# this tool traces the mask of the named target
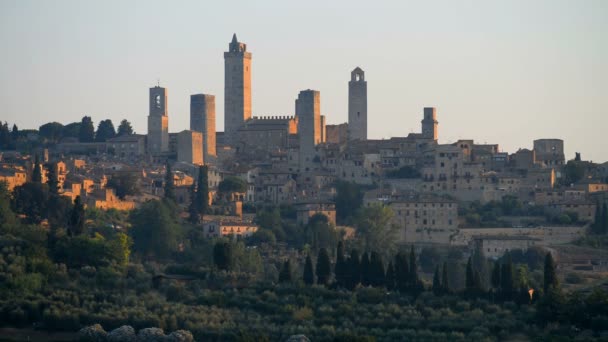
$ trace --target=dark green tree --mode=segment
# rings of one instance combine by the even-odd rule
[[[12,140],[11,135],[11,134],[8,128],[8,124],[6,122],[2,123],[0,121],[0,150],[7,149],[9,149]]]
[[[49,194],[43,184],[36,182],[28,182],[13,189],[13,208],[16,213],[24,214],[26,223],[38,224],[47,217],[47,213],[49,200]]]
[[[370,257],[370,269],[369,273],[370,275],[370,284],[376,287],[385,286],[385,272],[382,257],[377,251],[372,251]]]
[[[286,260],[283,264],[282,268],[279,274],[279,282],[282,283],[288,283],[292,281],[292,276],[291,265],[290,260]]]
[[[221,181],[218,186],[218,192],[223,195],[235,192],[242,193],[247,191],[247,186],[245,182],[241,178],[233,176],[228,176]]]
[[[57,122],[51,122],[40,126],[39,129],[39,135],[47,140],[51,142],[58,142],[62,137],[62,133],[64,129],[63,125]]]
[[[371,269],[370,264],[369,253],[365,252],[364,252],[361,257],[360,267],[361,275],[361,283],[363,286],[367,286],[371,285]]]
[[[602,207],[602,233],[604,234],[608,233],[608,205],[605,201]]]
[[[196,208],[196,184],[194,182],[190,188],[190,204],[188,208],[188,215],[189,213],[188,221],[193,224],[199,224],[200,222],[200,216]]]
[[[352,220],[353,216],[362,205],[363,203],[363,193],[359,185],[350,182],[338,181],[336,184],[336,196],[334,200],[335,202],[337,220],[342,223],[348,223]]]
[[[59,191],[59,182],[57,172],[57,164],[53,163],[49,163],[46,167],[47,171],[47,183],[50,195],[57,195]]]
[[[67,137],[79,139],[80,133],[81,122],[74,122],[64,126],[61,133],[62,137]]]
[[[303,276],[303,280],[306,285],[313,285],[314,283],[314,274],[313,263],[311,258],[310,255],[307,255],[305,263]]]
[[[593,225],[592,226],[593,233],[600,234],[604,232],[604,222],[602,212],[602,206],[600,202],[598,202],[596,206],[595,216]]]
[[[392,223],[393,212],[390,207],[377,204],[378,205],[367,206],[359,210],[355,224],[357,229],[357,236],[360,240],[360,244],[364,250],[373,251],[382,251],[382,254],[386,256],[392,255],[396,248],[398,227]]]
[[[551,289],[555,289],[555,290],[559,289],[559,281],[556,272],[556,266],[553,258],[550,252],[546,254],[544,266],[544,281],[543,286],[545,294]]]
[[[139,208],[131,212],[130,220],[132,227],[129,231],[134,243],[134,250],[143,256],[149,258],[168,259],[177,249],[181,231],[178,222],[177,211],[174,207],[171,202],[152,200],[146,202]]]
[[[168,160],[166,163],[166,170],[164,184],[164,198],[173,201],[177,200],[176,199],[174,188],[174,183],[173,174],[171,169],[171,165]]]
[[[223,241],[219,241],[214,245],[213,256],[214,264],[218,269],[223,270],[230,270],[233,268],[234,260],[234,253],[233,246],[231,242]]]
[[[494,263],[494,266],[492,271],[491,280],[491,284],[493,288],[497,291],[500,289],[501,281],[501,267],[500,263],[497,259]]]
[[[338,234],[334,226],[329,221],[328,217],[322,213],[317,213],[310,218],[308,224],[304,227],[305,237],[305,241],[315,249],[325,248],[332,250],[335,248],[338,240]]]
[[[100,142],[104,142],[116,136],[116,132],[113,124],[111,120],[110,119],[106,119],[99,122],[97,130],[95,137],[95,141]]]
[[[501,289],[502,295],[505,300],[511,300],[513,296],[514,291],[513,270],[513,266],[511,257],[508,253],[504,262],[501,268]]]
[[[133,130],[130,122],[125,119],[123,119],[120,123],[117,132],[117,136],[120,136],[129,135],[133,134]]]
[[[465,288],[467,293],[471,293],[474,289],[474,281],[475,273],[473,269],[471,257],[469,257],[467,262],[466,269]]]
[[[419,278],[418,273],[418,269],[415,251],[413,245],[410,250],[409,265],[409,285],[415,294],[421,292],[421,286],[422,284]]]
[[[447,262],[444,262],[443,264],[442,277],[442,291],[444,294],[448,294],[451,293],[451,290],[448,275],[448,269]]]
[[[322,285],[327,285],[331,277],[331,261],[327,249],[321,248],[319,251],[318,255],[316,268],[317,280],[317,284]]]
[[[32,181],[35,183],[41,183],[42,181],[42,172],[41,163],[40,165],[38,154],[36,154],[35,157],[35,161],[33,166],[32,175]]]
[[[84,232],[85,216],[84,204],[82,202],[80,196],[77,196],[74,201],[74,205],[73,205],[69,220],[68,221],[68,232],[70,236],[76,236],[80,235]]]
[[[399,291],[403,293],[407,292],[409,290],[410,278],[410,272],[409,265],[406,254],[400,251],[395,257],[395,265],[394,263],[395,270],[396,282],[396,286]]]
[[[81,121],[80,129],[79,134],[79,141],[82,142],[88,143],[89,142],[93,142],[94,140],[95,135],[95,131],[93,123],[91,117],[87,116],[84,116]]]
[[[204,165],[199,167],[199,170],[197,182],[197,189],[195,198],[195,202],[196,210],[201,217],[205,215],[207,211],[209,203],[208,173],[208,166]]]
[[[347,262],[347,267],[346,276],[349,289],[354,289],[361,281],[361,262],[358,251],[355,249],[353,249]]]
[[[388,290],[394,290],[396,285],[395,282],[395,272],[394,268],[393,263],[392,261],[389,261],[387,268],[385,280],[385,284]]]
[[[432,290],[435,295],[440,295],[442,292],[442,286],[439,269],[439,266],[437,266],[435,270],[434,277],[433,276]]]
[[[344,249],[344,245],[343,241],[339,241],[337,246],[335,270],[334,269],[336,284],[340,287],[346,287],[348,286],[346,277],[347,269],[346,261],[344,253],[345,253]]]
[[[114,189],[116,196],[124,200],[126,196],[132,196],[137,195],[141,193],[139,182],[139,177],[131,172],[127,172],[125,173],[119,173],[113,174],[107,183],[107,187]]]

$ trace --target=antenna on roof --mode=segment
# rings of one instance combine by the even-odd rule
[[[158,77],[157,82],[157,87],[160,87],[160,80]]]

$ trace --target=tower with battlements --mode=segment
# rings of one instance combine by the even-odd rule
[[[246,44],[238,42],[235,33],[229,45],[229,52],[224,52],[225,66],[225,72],[224,121],[224,134],[226,143],[231,144],[235,141],[235,137],[239,128],[243,125],[244,121],[250,118],[252,113],[251,102],[251,53],[247,52],[247,48]]]
[[[322,142],[322,125],[320,111],[320,92],[308,89],[300,92],[295,102],[295,110],[298,121],[299,151],[300,171],[308,171],[312,169],[316,153],[315,149],[316,145]]]
[[[367,140],[367,85],[365,78],[364,72],[361,68],[357,67],[351,72],[351,79],[349,83],[348,112],[348,118],[349,140]]]
[[[436,108],[432,107],[424,107],[424,116],[421,122],[422,128],[422,136],[425,138],[432,139],[436,141],[438,140],[438,124],[437,117]]]

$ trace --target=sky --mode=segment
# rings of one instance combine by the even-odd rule
[[[66,124],[90,115],[95,123],[110,118],[116,126],[125,117],[139,134],[147,131],[148,89],[159,82],[168,92],[169,131],[176,132],[189,128],[189,95],[203,93],[216,95],[217,131],[223,131],[224,54],[234,32],[252,54],[252,115],[293,115],[295,98],[300,90],[313,89],[321,91],[321,110],[330,125],[347,121],[349,71],[358,66],[364,70],[368,88],[368,137],[382,139],[420,131],[423,107],[437,107],[440,144],[473,138],[477,143],[497,143],[505,153],[531,147],[535,138],[563,138],[568,160],[580,151],[584,160],[608,161],[608,0],[536,0],[354,1],[329,0],[287,1],[200,1],[58,0],[52,1],[0,0],[0,120],[26,128],[37,128],[45,122],[56,121]]]

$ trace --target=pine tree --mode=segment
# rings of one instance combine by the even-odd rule
[[[176,197],[175,198],[174,185],[173,174],[171,170],[171,166],[169,162],[167,160],[166,167],[165,181],[164,188],[164,198],[167,199],[175,201]]]
[[[559,287],[559,283],[556,272],[556,266],[553,258],[550,252],[545,256],[544,269],[544,292],[547,293],[551,289],[557,290]]]
[[[279,282],[282,283],[287,283],[292,281],[292,276],[291,265],[290,260],[286,260],[283,264],[282,268],[279,274]]]
[[[339,241],[337,246],[336,257],[335,272],[335,276],[336,282],[339,287],[346,287],[348,286],[345,275],[347,271],[347,267],[344,254],[344,246],[343,241]]]
[[[71,212],[70,217],[68,221],[68,233],[72,236],[76,236],[82,234],[84,230],[85,216],[84,205],[82,204],[80,196],[77,196],[74,201],[74,205]]]
[[[59,184],[57,172],[56,164],[52,163],[47,164],[47,184],[49,188],[49,193],[52,195],[57,195],[59,190]]]
[[[36,153],[35,157],[35,161],[33,166],[32,177],[32,181],[35,183],[41,183],[42,181],[41,165],[40,164],[38,155]]]
[[[309,254],[307,257],[305,263],[303,276],[303,280],[306,285],[313,285],[314,283],[314,272],[312,260]]]
[[[218,269],[223,270],[231,270],[233,265],[234,258],[234,254],[233,245],[229,242],[222,241],[218,241],[214,246],[213,253],[213,257],[214,263]]]
[[[390,261],[387,267],[386,275],[385,280],[385,284],[388,290],[394,290],[396,285],[395,282],[395,272],[393,264],[393,261]]]
[[[444,262],[443,264],[442,279],[442,292],[445,294],[447,294],[451,293],[450,285],[449,284],[448,273],[447,262]]]
[[[130,122],[125,119],[124,119],[120,122],[117,133],[118,136],[129,135],[133,134],[133,130],[131,125]]]
[[[371,275],[370,281],[371,285],[377,287],[383,286],[385,283],[385,274],[383,261],[381,255],[377,252],[371,252],[370,261],[370,277]]]
[[[434,274],[432,286],[433,293],[436,295],[440,295],[442,291],[442,287],[439,270],[439,266],[437,266]]]
[[[413,246],[412,246],[410,251],[409,266],[409,284],[413,292],[416,293],[420,292],[421,283],[418,276],[418,270],[415,252]]]
[[[106,119],[99,122],[97,131],[95,137],[95,141],[100,142],[104,142],[116,136],[116,132],[113,124],[111,120],[110,119]]]
[[[328,285],[331,275],[331,263],[329,255],[326,248],[320,248],[318,255],[316,268],[317,274],[317,283],[321,285]]]

